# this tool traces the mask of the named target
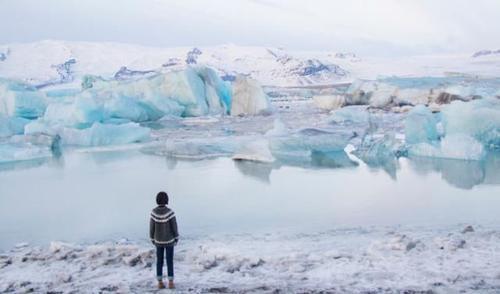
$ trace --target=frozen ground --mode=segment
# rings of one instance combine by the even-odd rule
[[[209,235],[193,239],[183,239],[176,248],[177,252],[175,256],[177,288],[177,293],[426,293],[499,293],[500,286],[500,232],[493,227],[477,227],[456,226],[433,230],[424,228],[390,227],[340,228],[324,232],[296,234],[279,232],[265,234]],[[22,244],[0,255],[0,292],[66,293],[81,292],[106,293],[110,292],[135,293],[170,292],[155,290],[153,266],[155,262],[153,248],[150,244],[122,241],[80,245],[52,242],[49,246],[39,247]]]

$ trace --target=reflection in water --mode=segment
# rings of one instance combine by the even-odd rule
[[[266,183],[270,183],[270,176],[272,171],[275,167],[270,163],[264,163],[252,161],[232,160],[237,168],[243,175],[251,177],[259,180]]]
[[[500,152],[496,152],[498,153],[491,153],[486,157],[485,174],[484,184],[500,185]]]
[[[458,188],[465,189],[472,189],[473,187],[484,183],[489,184],[500,184],[500,154],[496,153],[490,153],[483,161],[474,161],[447,159],[418,157],[411,157],[409,162],[412,169],[421,174],[427,174],[431,172],[436,172],[441,173],[443,179],[450,184]]]
[[[474,162],[426,159],[403,160],[398,170],[397,181],[380,172],[373,172],[368,165],[354,163],[345,152],[312,152],[301,161],[281,161],[269,164],[220,158],[209,160],[178,160],[144,154],[138,151],[93,152],[87,153],[79,151],[66,153],[60,160],[21,162],[2,167],[0,175],[0,249],[8,248],[17,242],[48,242],[52,240],[87,242],[125,237],[139,239],[146,238],[147,214],[154,202],[154,195],[164,188],[170,193],[185,236],[229,231],[240,232],[286,228],[309,230],[345,225],[404,224],[436,223],[442,224],[499,222],[500,188],[500,161],[498,156],[489,156],[484,162]],[[481,183],[496,184],[473,190],[455,189],[451,185],[468,189]],[[308,222],[297,222],[297,215],[306,218]],[[429,175],[422,178],[416,171]]]
[[[5,171],[22,170],[35,168],[43,166],[46,166],[58,168],[64,168],[64,157],[60,156],[61,157],[43,158],[12,162],[0,163],[0,172]]]
[[[278,166],[291,166],[305,168],[350,168],[358,166],[358,163],[350,159],[348,155],[343,151],[332,151],[328,152],[318,151],[312,150],[314,151],[297,152],[293,152],[285,154],[274,154],[277,160],[275,164]]]
[[[356,167],[360,164],[350,159],[344,151],[329,152],[313,151],[311,155],[311,163],[313,167],[334,168],[347,168]]]
[[[243,175],[255,178],[267,183],[270,183],[270,177],[271,173],[274,169],[278,169],[284,166],[288,166],[304,168],[325,168],[332,169],[357,167],[359,164],[348,157],[348,155],[343,151],[326,152],[318,151],[312,151],[310,154],[298,156],[281,156],[279,161],[272,163],[267,163],[242,160],[234,160],[235,165],[237,168]]]

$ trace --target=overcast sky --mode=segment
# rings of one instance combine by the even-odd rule
[[[296,0],[91,0],[0,0],[0,44],[50,39],[123,42],[157,46],[202,46],[229,43],[248,45],[284,47],[293,50],[318,50],[353,51],[363,55],[421,54],[455,52],[470,52],[481,49],[500,49],[500,0]]]

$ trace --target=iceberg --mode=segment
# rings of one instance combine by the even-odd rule
[[[365,81],[357,79],[357,80],[353,81],[346,91],[346,105],[365,105],[369,104],[370,96],[374,89],[374,83],[369,81]]]
[[[56,138],[60,138],[62,145],[83,146],[87,147],[109,145],[121,145],[125,144],[149,141],[151,139],[150,134],[151,130],[136,123],[131,122],[120,124],[106,124],[98,122],[93,123],[89,128],[79,129],[67,127],[60,125],[51,125],[38,120],[25,125],[25,135],[47,135]]]
[[[33,87],[22,83],[4,80],[0,80],[0,114],[11,117],[19,117],[29,119],[34,119],[42,116],[46,108],[46,98],[43,92],[38,91]]]
[[[270,150],[268,141],[264,139],[257,140],[247,143],[240,147],[232,157],[233,160],[242,161],[250,161],[266,163],[271,163],[275,160]]]
[[[422,105],[417,105],[409,112],[404,124],[405,126],[405,133],[406,143],[409,144],[428,143],[439,139],[437,127],[437,121],[434,115],[426,106]]]
[[[343,123],[346,124],[369,124],[369,113],[366,106],[347,106],[342,108],[341,108],[332,112],[330,118],[329,118],[331,122],[339,124]]]
[[[485,157],[486,153],[485,149],[481,143],[472,137],[464,134],[458,134],[454,135],[448,135],[442,139],[439,143],[427,143],[425,142],[412,145],[407,149],[410,156],[429,157],[466,160],[481,160]]]
[[[483,98],[485,99],[474,100],[469,102],[455,101],[443,108],[442,113],[442,120],[444,131],[446,136],[460,134],[467,135],[474,138],[488,148],[493,149],[500,148],[500,100],[495,98]]]
[[[382,83],[377,83],[376,85],[375,83],[375,88],[372,94],[371,94],[369,102],[370,106],[378,108],[382,108],[387,106],[393,102],[394,97],[396,97],[398,92],[398,88],[397,87]]]
[[[18,117],[8,117],[4,115],[0,114],[0,138],[3,137],[9,137],[15,135],[22,135],[24,132],[24,126],[31,122],[30,120]]]
[[[122,124],[105,124],[97,122],[92,124],[89,128],[80,129],[65,127],[61,125],[49,125],[39,120],[29,123],[25,128],[25,134],[35,136],[42,134],[50,136],[53,138],[60,138],[62,145],[86,146],[117,145],[132,143],[150,141],[150,129],[131,122]]]
[[[186,117],[228,113],[232,97],[231,86],[219,78],[214,70],[203,66],[199,66],[137,79],[129,80],[106,80],[99,78],[87,76],[83,83],[83,91],[73,96],[67,95],[51,97],[51,101],[41,119],[43,123],[48,125],[82,129],[88,128],[95,123],[118,124],[122,123],[155,121],[166,115],[178,117],[182,116]]]
[[[121,96],[112,99],[104,104],[104,108],[107,112],[110,118],[120,119],[124,119],[135,122],[155,121],[164,116],[163,112],[153,105],[127,96]]]
[[[317,107],[324,110],[329,110],[329,111],[337,109],[342,107],[345,103],[345,97],[340,95],[317,95],[313,97],[313,101],[316,107]]]
[[[230,114],[234,116],[241,115],[253,115],[262,114],[270,111],[270,104],[269,99],[258,82],[256,80],[240,75],[236,77],[236,78],[233,84],[233,93]]]
[[[396,177],[396,172],[399,167],[399,161],[396,159],[404,153],[401,148],[401,144],[395,138],[394,134],[387,134],[382,136],[378,136],[371,134],[367,134],[363,139],[361,145],[352,153],[370,167],[373,168],[381,168],[389,174],[394,180]]]
[[[396,94],[393,100],[393,104],[401,106],[409,105],[428,104],[432,100],[435,92],[431,89],[407,88],[405,89],[399,89]]]
[[[86,128],[97,122],[103,122],[109,118],[102,104],[99,103],[93,96],[88,93],[83,93],[83,94],[76,96],[71,103],[53,103],[49,104],[44,115],[40,120],[47,123],[62,125],[67,127]]]
[[[59,135],[61,136],[62,144],[66,145],[87,146],[118,145],[132,143],[142,142],[150,140],[150,129],[140,126],[136,123],[129,123],[117,125],[110,124],[94,123],[90,128],[79,130],[80,129],[63,128]]]
[[[227,114],[231,108],[232,96],[232,92],[231,85],[227,82],[223,81],[212,68],[200,66],[196,68],[198,74],[202,79],[207,87],[206,92],[208,104],[211,109],[219,110],[219,107],[222,106]]]
[[[387,106],[392,103],[395,96],[397,96],[398,91],[398,87],[390,84],[374,81],[355,80],[349,87],[346,91],[346,105],[369,105],[378,108],[382,108]]]

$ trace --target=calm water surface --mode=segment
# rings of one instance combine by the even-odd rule
[[[171,197],[171,205],[177,214],[181,234],[185,236],[218,233],[250,233],[262,231],[293,230],[308,232],[347,226],[406,225],[440,226],[459,223],[488,224],[500,224],[500,156],[491,156],[484,162],[400,159],[396,170],[388,171],[369,167],[362,163],[349,168],[303,168],[299,166],[275,166],[245,162],[235,162],[227,158],[198,161],[178,161],[143,154],[137,151],[91,153],[73,152],[58,160],[12,164],[0,166],[0,250],[5,250],[20,242],[44,245],[54,239],[72,242],[90,242],[120,238],[148,240],[149,210],[155,206],[155,193],[165,189]]]

